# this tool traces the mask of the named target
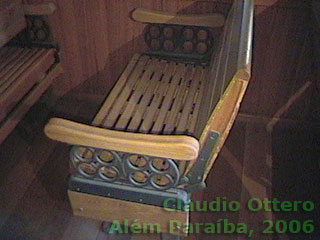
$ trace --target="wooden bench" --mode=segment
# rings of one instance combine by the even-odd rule
[[[58,63],[58,58],[57,51],[54,49],[28,47],[22,48],[11,44],[0,48],[0,143],[5,139],[32,106],[50,86],[55,78],[61,73],[61,67]],[[0,47],[10,41],[14,37],[25,28],[27,27],[26,20],[24,16],[25,13],[32,14],[36,14],[44,12],[50,14],[55,10],[52,4],[46,5],[22,5],[21,1],[15,0],[13,1],[2,1],[0,5],[0,17],[2,21],[0,27]]]
[[[71,150],[72,175],[69,182],[69,196],[74,214],[110,222],[118,219],[122,224],[125,219],[131,222],[138,218],[140,223],[157,223],[161,225],[161,232],[169,232],[168,224],[170,220],[175,219],[185,224],[188,223],[189,211],[172,212],[163,210],[165,200],[171,198],[179,200],[183,206],[190,198],[190,193],[200,190],[205,186],[204,182],[232,126],[250,79],[253,18],[253,0],[240,0],[235,2],[226,20],[219,14],[199,16],[193,15],[180,15],[137,9],[131,14],[134,20],[152,24],[146,27],[145,36],[146,43],[150,48],[149,52],[134,55],[90,125],[57,118],[51,119],[45,128],[45,132],[51,139],[74,145]],[[224,27],[223,34],[214,41],[212,28]],[[175,234],[185,234],[177,228]],[[178,205],[168,207],[176,209]]]

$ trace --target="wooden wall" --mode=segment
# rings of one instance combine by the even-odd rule
[[[253,71],[252,81],[250,85],[241,110],[242,112],[265,116],[272,116],[280,107],[284,105],[293,94],[307,81],[312,79],[311,65],[312,67],[310,16],[308,6],[301,1],[300,7],[294,0],[292,5],[284,5],[284,2],[279,1],[271,6],[256,5],[254,36]],[[294,106],[288,117],[297,118],[306,116],[309,110],[308,108],[311,95],[311,90],[303,101],[299,102]]]
[[[55,0],[59,10],[53,15],[48,18],[53,31],[54,39],[61,45],[61,55],[66,71],[64,78],[57,83],[57,90],[65,92],[78,85],[89,78],[93,79],[88,91],[94,94],[104,94],[106,89],[112,85],[123,69],[128,61],[134,53],[143,51],[144,45],[142,33],[144,28],[144,24],[136,23],[130,19],[130,14],[132,10],[138,7],[176,12],[178,11],[200,13],[211,12],[217,7],[215,1],[203,2],[195,3],[191,1],[169,0],[99,0],[93,1],[87,0]],[[25,0],[25,2],[32,3],[36,3],[43,2],[43,0]],[[222,12],[223,6],[228,4],[221,4]],[[192,4],[192,8],[188,7]]]
[[[65,70],[64,76],[57,81],[55,90],[59,93],[63,94],[85,82],[85,86],[81,92],[81,97],[97,98],[99,102],[115,81],[135,51],[140,53],[144,48],[142,32],[144,28],[143,24],[133,22],[129,17],[132,10],[137,7],[142,7],[160,10],[188,13],[204,13],[217,11],[226,14],[230,6],[230,0],[201,0],[197,1],[183,0],[56,0],[58,11],[49,18],[52,27],[55,40],[61,45],[61,55]],[[256,7],[253,60],[253,77],[241,111],[245,113],[266,116],[272,116],[304,82],[311,78],[311,61],[310,56],[311,52],[309,23],[310,13],[307,5],[302,0],[256,0]],[[295,106],[289,117],[296,118],[305,117],[309,111],[309,99],[312,95],[310,90],[302,102]],[[28,2],[41,2],[45,0],[24,0]]]

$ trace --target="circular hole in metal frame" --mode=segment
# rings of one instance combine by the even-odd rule
[[[37,29],[35,32],[35,36],[38,41],[44,41],[48,40],[49,36],[50,36],[49,33],[46,28],[40,28],[41,29]]]
[[[196,34],[196,36],[198,41],[206,41],[211,38],[211,35],[209,30],[204,28],[199,28]]]
[[[176,49],[176,45],[175,41],[170,39],[166,39],[165,41],[164,39],[163,46],[163,50],[166,52],[174,52]]]
[[[36,35],[35,30],[30,29],[30,30],[26,32],[27,37],[28,41],[35,41],[36,39]]]
[[[186,54],[191,54],[193,53],[195,49],[195,45],[192,41],[188,40],[187,40],[183,43],[182,48],[183,52]]]
[[[98,174],[100,178],[109,182],[113,182],[118,179],[120,174],[119,173],[119,169],[114,166],[103,166],[98,169]],[[107,174],[112,172],[112,174],[116,174],[112,177],[108,176],[104,173],[102,172],[105,170],[109,172],[106,172]]]
[[[163,158],[169,166],[169,167],[164,170],[160,170],[154,166],[153,161],[154,163],[154,159],[163,159],[161,158],[154,158],[149,161],[149,169],[153,172],[160,174],[162,174],[174,171],[176,175],[177,175],[179,171],[174,161],[170,159],[167,159]]]
[[[83,176],[87,178],[91,178],[95,177],[95,176],[97,172],[97,168],[94,166],[92,164],[83,162],[79,164],[77,169],[79,173]],[[82,168],[85,167],[88,169],[91,168],[91,170],[94,169],[94,172],[90,173],[88,173]]]
[[[150,176],[148,172],[144,171],[132,171],[131,173],[130,171],[128,178],[130,182],[136,186],[143,187],[141,186],[146,186],[149,182],[149,178]],[[143,182],[138,181],[133,177],[135,177],[134,174],[143,174],[145,176],[146,180]]]
[[[163,31],[160,25],[154,24],[150,24],[152,25],[149,25],[147,32],[150,36],[151,38],[155,39],[160,38]]]
[[[172,176],[168,174],[152,174],[150,178],[150,183],[155,189],[162,190],[166,190],[171,188],[175,186],[175,182]],[[169,182],[166,184],[162,185],[156,182],[156,181],[160,180],[155,178],[160,178],[165,179]]]
[[[203,55],[207,53],[209,49],[209,47],[206,42],[198,42],[196,46],[196,52],[201,55]]]
[[[94,157],[94,149],[82,146],[73,146],[71,150],[71,154],[75,157],[82,162],[89,163],[93,161]],[[83,157],[83,155],[85,151],[89,151],[84,154],[88,154],[89,152],[90,156],[88,157]],[[84,151],[79,153],[79,150],[81,149]]]
[[[113,151],[107,150],[97,150],[96,152],[95,150],[94,158],[97,162],[105,166],[107,166],[114,165],[117,160],[119,161],[120,160],[118,155]]]
[[[193,40],[195,37],[196,36],[195,29],[191,27],[184,27],[181,32],[182,36],[183,39],[189,41]]]
[[[162,35],[163,35],[165,39],[171,40],[174,39],[177,33],[175,28],[172,26],[164,26],[163,30],[162,31]]]
[[[152,158],[150,162],[150,167],[152,171],[159,173],[164,173],[169,171],[172,165],[168,159],[163,158],[159,158],[155,157],[156,158]]]
[[[128,164],[129,168],[133,169],[134,170],[140,170],[140,171],[144,170],[148,168],[149,159],[145,156],[140,155],[136,154],[131,154],[126,157],[126,161]],[[129,159],[133,157],[137,157],[137,159]],[[133,162],[131,161],[137,161],[136,164]]]

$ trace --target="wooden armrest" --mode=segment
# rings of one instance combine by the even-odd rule
[[[212,14],[198,15],[187,15],[177,14],[165,12],[146,10],[148,9],[137,8],[132,12],[132,17],[135,21],[147,23],[173,24],[182,25],[194,26],[213,27],[220,27],[224,26],[225,19],[224,15],[216,13]]]
[[[24,4],[23,7],[25,15],[51,15],[55,12],[57,8],[55,4],[52,2],[48,3],[38,4]]]
[[[154,156],[156,157],[171,158],[177,160],[183,160],[187,161],[196,159],[199,151],[199,142],[195,138],[187,136],[156,135],[136,133],[132,133],[110,130],[78,123],[67,120],[56,118],[54,118],[49,121],[44,130],[46,135],[51,139],[74,145],[78,145],[125,152]]]
[[[220,136],[218,141],[212,153],[211,158],[207,165],[205,174],[204,179],[206,178],[224,144],[225,141],[229,134],[240,108],[240,105],[242,101],[250,79],[250,73],[246,69],[242,69],[236,73],[212,114],[208,122],[206,131],[215,131],[220,132]],[[200,141],[204,141],[206,132],[204,132],[202,136]]]

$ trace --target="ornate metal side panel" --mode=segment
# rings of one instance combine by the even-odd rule
[[[75,191],[113,198],[158,206],[162,207],[165,200],[169,198],[175,199],[180,203],[180,208],[188,204],[192,192],[199,190],[204,187],[203,178],[207,162],[210,158],[211,154],[219,135],[218,133],[212,132],[203,148],[198,160],[187,176],[181,176],[176,162],[172,159],[155,157],[114,151],[93,148],[82,146],[73,146],[71,150],[70,155],[72,170],[72,176],[69,182],[69,190]],[[176,208],[177,206],[173,204],[170,208]]]
[[[162,158],[119,152],[92,148],[81,146],[73,146],[70,153],[72,169],[73,173],[69,181],[69,190],[92,194],[102,196],[152,205],[163,207],[164,201],[169,198],[179,200],[180,208],[188,204],[191,196],[183,189],[176,188],[180,182],[180,173],[177,164],[171,159]],[[170,203],[167,207],[176,209],[176,205]]]
[[[180,174],[176,163],[171,159],[161,158],[113,151],[97,149],[80,146],[74,146],[71,150],[71,160],[74,170],[73,172],[78,176],[89,179],[111,183],[111,182],[124,183],[129,183],[133,186],[138,187],[145,187],[158,190],[166,190],[177,186],[180,179]]]
[[[209,28],[203,27],[182,26],[165,24],[151,24],[146,27],[145,32],[145,41],[149,49],[148,54],[155,55],[162,57],[174,57],[180,60],[190,60],[202,62],[209,62],[211,57],[215,38],[213,30]]]

